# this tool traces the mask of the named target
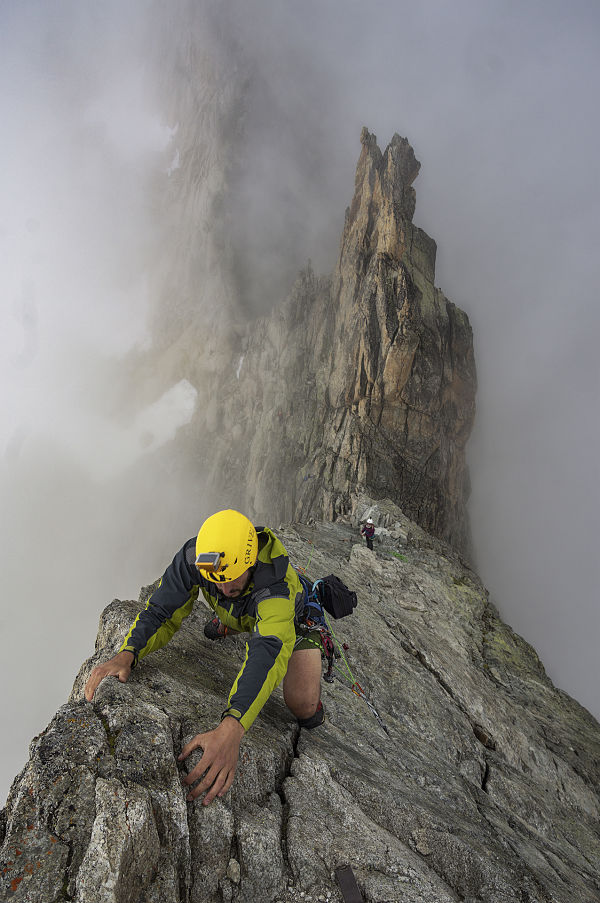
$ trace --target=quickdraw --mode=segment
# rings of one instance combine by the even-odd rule
[[[372,712],[381,727],[388,736],[390,736],[388,728],[381,718],[376,709],[366,696],[362,688],[358,683],[355,683],[351,689],[354,694],[365,701],[366,704]]]

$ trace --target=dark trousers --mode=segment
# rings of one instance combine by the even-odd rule
[[[368,549],[373,550],[373,538],[371,537],[365,536],[366,542]]]

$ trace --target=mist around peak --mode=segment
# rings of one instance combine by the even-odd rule
[[[134,597],[229,490],[225,475],[204,486],[207,465],[180,454],[159,402],[181,391],[178,436],[185,435],[192,396],[204,404],[202,379],[186,383],[175,337],[184,326],[216,355],[231,355],[234,373],[242,358],[236,325],[269,310],[289,289],[308,258],[317,274],[332,272],[352,185],[361,129],[366,124],[384,146],[396,131],[409,139],[420,161],[415,222],[437,241],[437,282],[473,323],[479,380],[478,417],[471,449],[472,519],[479,567],[504,617],[536,646],[552,678],[596,713],[595,640],[599,630],[593,537],[598,535],[596,401],[600,385],[594,336],[598,334],[599,129],[594,115],[598,77],[598,10],[595,4],[442,2],[360,4],[351,0],[297,4],[177,2],[165,9],[153,2],[47,3],[27,1],[0,9],[2,149],[0,230],[1,282],[0,372],[3,415],[0,424],[3,595],[1,655],[12,690],[7,712],[12,747],[2,750],[5,787],[25,758],[26,744],[62,702],[81,659],[91,650],[99,611],[114,594]],[[169,360],[164,373],[152,372],[148,351],[161,345]],[[153,410],[165,428],[165,443],[143,417]]]

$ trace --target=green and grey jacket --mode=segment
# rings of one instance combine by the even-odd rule
[[[239,631],[252,633],[247,645],[245,659],[233,685],[224,714],[235,717],[248,730],[273,690],[285,675],[295,640],[295,616],[301,617],[303,605],[303,589],[297,573],[291,565],[283,544],[269,528],[257,528],[259,548],[258,557],[248,589],[241,597],[231,600],[219,592],[217,585],[202,577],[195,565],[195,538],[189,539],[175,556],[156,589],[132,625],[120,649],[135,652],[137,660],[164,646],[179,628],[184,618],[189,615],[200,591],[224,625]]]

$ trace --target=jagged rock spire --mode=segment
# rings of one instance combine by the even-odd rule
[[[245,380],[237,386],[236,403],[254,412],[245,432],[251,450],[242,463],[250,477],[245,495],[249,509],[264,517],[274,512],[280,517],[338,516],[354,509],[358,492],[394,499],[423,526],[465,552],[468,548],[466,443],[473,422],[476,381],[471,331],[467,317],[434,286],[436,244],[411,222],[416,198],[412,184],[420,168],[409,142],[396,134],[382,155],[374,135],[363,129],[353,200],[347,212],[337,267],[331,280],[317,280],[310,270],[303,274],[283,309],[257,322],[248,331],[244,361]],[[222,417],[233,423],[235,408],[224,406]],[[245,493],[239,481],[236,490]]]

